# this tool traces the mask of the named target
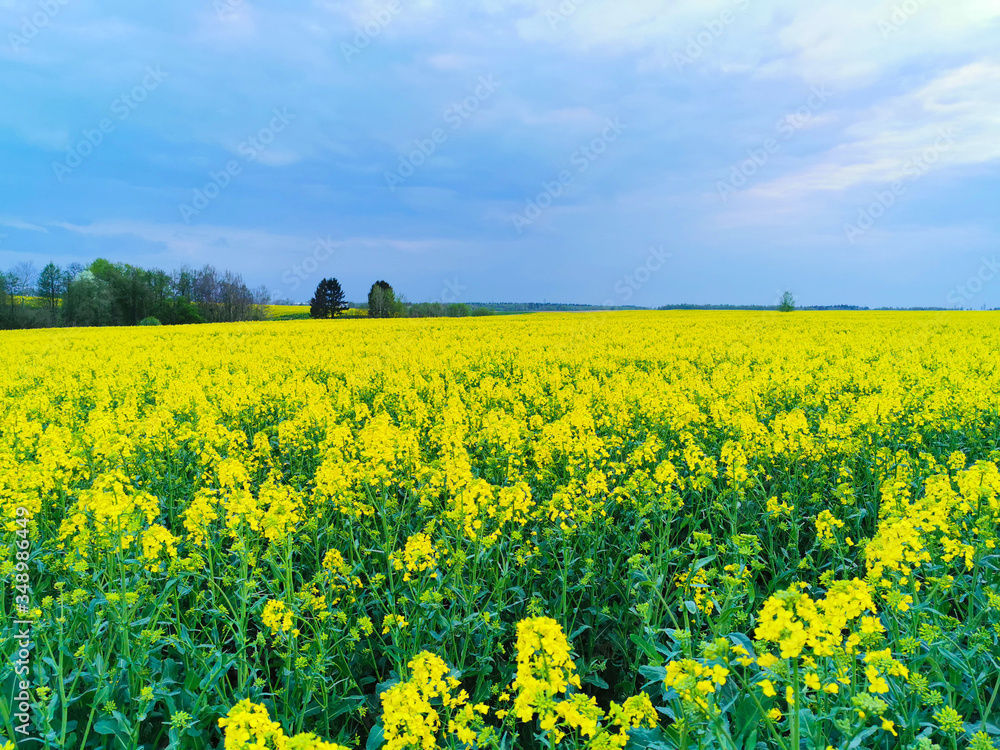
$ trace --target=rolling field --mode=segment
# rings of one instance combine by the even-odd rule
[[[694,313],[636,312],[455,319],[310,321],[119,329],[58,329],[0,334],[0,499],[6,523],[0,558],[3,645],[0,733],[28,748],[496,748],[808,750],[991,748],[1000,740],[1000,471],[1000,325],[991,313]]]

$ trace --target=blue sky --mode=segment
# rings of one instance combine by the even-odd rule
[[[1000,306],[1000,56],[1000,3],[995,0],[805,3],[800,0],[347,0],[337,1],[176,0],[158,5],[111,0],[0,0],[0,264],[89,261],[98,256],[168,269],[207,263],[240,271],[251,285],[266,284],[275,296],[306,300],[322,276],[337,276],[351,299],[362,299],[374,279],[385,278],[411,301],[544,301],[656,305],[672,302],[773,303],[781,290],[791,289],[802,304]]]

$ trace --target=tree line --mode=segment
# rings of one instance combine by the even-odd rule
[[[462,303],[445,303],[441,302],[409,303],[403,297],[396,294],[392,286],[383,279],[372,284],[367,300],[367,310],[369,318],[432,317],[459,317],[492,315],[494,310],[484,307],[475,307]],[[320,319],[337,317],[348,309],[349,304],[346,300],[342,287],[336,278],[324,278],[319,284],[313,297],[310,301],[310,317]]]
[[[219,271],[209,264],[197,270],[187,266],[169,273],[156,269],[145,269],[129,264],[98,259],[86,266],[75,263],[64,268],[50,262],[39,272],[32,263],[21,263],[0,274],[0,328],[31,328],[65,326],[128,326],[140,324],[189,324],[213,322],[231,322],[264,319],[271,294],[265,288],[249,289],[238,273]]]

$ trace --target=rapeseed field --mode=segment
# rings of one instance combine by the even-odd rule
[[[0,718],[8,746],[59,748],[493,748],[808,750],[991,748],[1000,740],[1000,327],[989,313],[698,313],[635,312],[460,319],[301,321],[128,329],[60,329],[0,334],[0,496],[6,525],[0,555],[4,648]]]

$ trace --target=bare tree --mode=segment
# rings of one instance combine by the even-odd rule
[[[9,275],[13,282],[13,294],[21,298],[21,303],[23,306],[25,297],[33,296],[38,275],[38,271],[32,262],[23,262],[14,266],[11,270]]]

